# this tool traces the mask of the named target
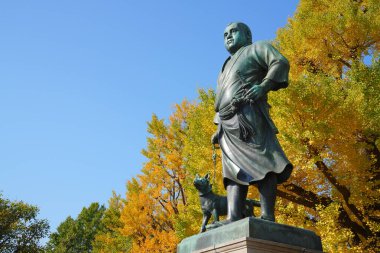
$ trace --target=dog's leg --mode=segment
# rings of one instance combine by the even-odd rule
[[[206,226],[211,216],[211,213],[209,212],[204,212],[203,215],[202,225],[201,228],[200,233],[202,233],[206,231]]]
[[[219,214],[217,209],[215,208],[212,212],[213,217],[214,221],[215,222],[219,221]]]

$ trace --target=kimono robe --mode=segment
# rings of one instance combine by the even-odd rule
[[[283,151],[276,136],[278,131],[269,114],[269,106],[266,95],[254,102],[240,101],[245,91],[254,85],[259,85],[266,79],[271,79],[276,85],[273,90],[288,87],[289,62],[270,44],[266,42],[255,42],[255,43],[241,48],[232,56],[227,59],[218,78],[215,106],[216,113],[214,123],[218,125],[218,138],[222,153],[222,160],[224,181],[226,186],[226,178],[243,185],[252,184],[263,179],[267,173],[272,172],[278,174],[278,183],[282,183],[288,179],[293,168]]]

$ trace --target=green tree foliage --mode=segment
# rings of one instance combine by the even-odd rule
[[[36,219],[39,211],[38,207],[19,201],[11,201],[5,198],[0,193],[0,252],[9,253],[17,252],[24,253],[28,253],[43,252],[43,248],[39,243],[41,239],[48,235],[49,228],[48,222],[45,220]]]
[[[103,219],[105,211],[105,207],[103,205],[101,206],[97,203],[93,203],[87,208],[83,208],[81,212],[75,220],[69,216],[65,221],[61,223],[57,229],[57,232],[51,234],[49,242],[47,244],[47,252],[62,253],[93,252],[93,248],[92,244],[97,233],[102,230],[102,225],[101,220]]]
[[[113,191],[113,195],[109,201],[109,205],[105,212],[100,225],[103,229],[97,233],[94,240],[92,244],[94,253],[106,253],[125,252],[129,252],[131,248],[131,239],[121,234],[121,230],[124,226],[123,222],[120,220],[121,212],[125,205],[125,200],[121,199],[122,198]]]

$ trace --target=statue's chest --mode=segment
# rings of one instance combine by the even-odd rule
[[[230,59],[226,64],[223,70],[219,75],[218,80],[218,84],[221,88],[231,86],[241,85],[238,82],[242,80],[245,82],[261,82],[265,75],[266,71],[255,59],[254,57],[246,55],[240,55],[239,59]]]

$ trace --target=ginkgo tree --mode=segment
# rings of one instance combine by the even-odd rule
[[[331,75],[337,77],[341,77],[346,68],[351,68],[354,63],[361,60],[365,55],[370,55],[379,50],[380,32],[380,6],[379,1],[375,0],[301,0],[293,17],[288,20],[288,24],[283,28],[278,30],[277,41],[282,53],[291,61],[291,74],[292,79],[297,78],[306,71],[310,73],[321,73]]]
[[[322,237],[325,249],[336,252],[353,250],[368,252],[378,247],[379,223],[379,206],[376,201],[379,197],[379,162],[380,112],[379,108],[380,70],[378,54],[380,21],[379,17],[380,5],[377,1],[360,1],[346,0],[342,1],[302,0],[297,9],[296,13],[285,28],[279,30],[276,44],[290,61],[292,82],[289,88],[271,96],[274,117],[281,131],[280,138],[296,168],[290,181],[281,186],[279,193],[284,204],[288,204],[288,208],[284,207],[280,210],[286,213],[288,218],[292,216],[292,209],[308,215],[299,215],[299,219],[293,220],[294,224],[300,224],[303,218],[305,226],[315,229]]]
[[[187,202],[183,183],[186,176],[186,170],[183,163],[183,150],[186,127],[187,127],[186,120],[187,114],[192,105],[185,101],[180,105],[176,105],[176,110],[171,116],[169,120],[169,124],[165,124],[164,120],[159,118],[155,115],[152,116],[152,120],[148,123],[148,131],[151,135],[147,140],[147,148],[142,151],[143,155],[147,158],[147,162],[145,163],[140,175],[127,183],[127,191],[125,204],[120,216],[120,220],[125,225],[119,230],[123,235],[132,239],[132,252],[170,252],[175,250],[178,239],[174,226],[174,219],[179,213],[180,205],[185,206]]]
[[[280,131],[278,137],[287,155],[295,167],[290,179],[278,187],[276,216],[278,222],[310,229],[321,236],[324,252],[375,252],[379,248],[380,222],[379,188],[380,170],[380,65],[379,61],[380,21],[380,3],[374,0],[301,0],[295,14],[284,28],[280,29],[274,44],[289,59],[291,67],[291,80],[288,88],[270,94],[270,102],[273,106],[271,113]],[[181,239],[199,232],[201,216],[198,193],[192,184],[195,174],[211,173],[214,193],[225,194],[222,180],[220,150],[216,150],[216,160],[212,160],[213,152],[210,138],[215,129],[213,122],[215,92],[200,90],[198,101],[193,103],[185,102],[177,106],[167,122],[154,115],[148,125],[147,149],[142,150],[147,159],[140,175],[128,181],[126,197],[120,209],[120,223],[115,230],[131,242],[131,252],[172,252]],[[249,197],[257,199],[257,189],[250,187]]]

